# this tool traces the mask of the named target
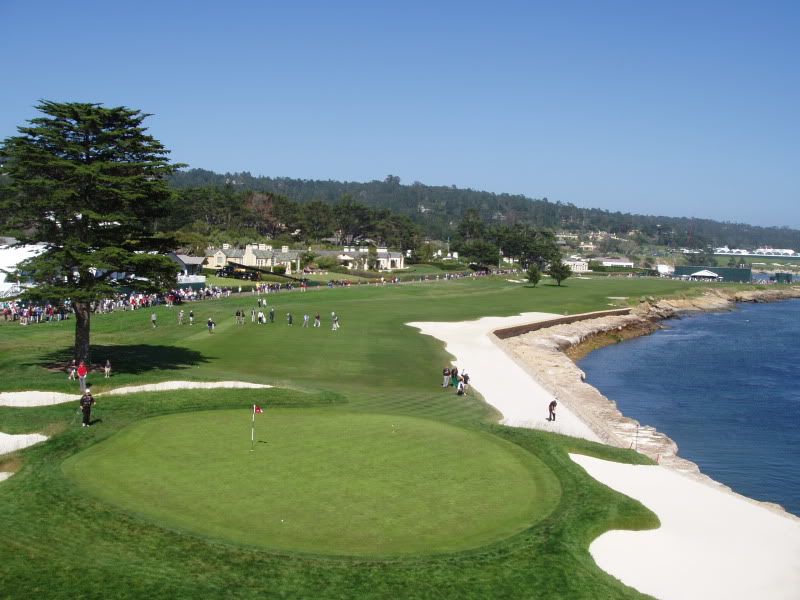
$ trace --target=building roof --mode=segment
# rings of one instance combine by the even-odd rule
[[[719,276],[718,274],[706,269],[699,271],[690,274],[690,277],[701,277],[718,278]]]
[[[182,262],[187,265],[202,265],[206,258],[207,257],[201,256],[195,256],[180,254],[175,254],[176,257]]]
[[[280,261],[292,261],[297,260],[300,256],[301,252],[297,250],[290,250],[286,252],[273,251],[273,255],[275,260]]]

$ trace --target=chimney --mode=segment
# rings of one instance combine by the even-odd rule
[[[284,253],[288,253],[289,249],[289,246],[285,245],[281,247],[281,252]]]
[[[261,250],[267,250],[267,245],[263,243],[259,243],[258,245],[258,249]]]
[[[226,243],[223,243],[222,245],[222,249],[225,250],[230,249],[230,244]]]
[[[378,253],[387,253],[388,249],[385,247],[378,247],[377,250]]]

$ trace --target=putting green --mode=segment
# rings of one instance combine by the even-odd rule
[[[340,555],[382,556],[447,552],[473,548],[510,536],[541,520],[557,505],[561,492],[557,478],[543,462],[521,448],[491,435],[418,418],[325,411],[270,408],[256,418],[256,450],[250,451],[250,412],[246,410],[197,412],[147,419],[65,461],[63,471],[89,493],[163,525],[230,541],[278,550]]]

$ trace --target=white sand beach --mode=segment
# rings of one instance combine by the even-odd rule
[[[466,370],[470,377],[470,386],[476,388],[488,403],[503,414],[502,424],[511,426],[542,429],[595,441],[600,441],[595,433],[563,405],[558,406],[556,422],[548,422],[548,405],[554,398],[518,364],[503,348],[492,341],[490,334],[496,329],[552,319],[559,316],[549,313],[525,313],[512,317],[485,317],[475,321],[459,322],[414,322],[407,325],[420,329],[421,333],[431,336],[444,342],[446,350],[455,357],[454,363],[461,371]],[[437,365],[440,373],[443,367],[448,365]]]
[[[615,463],[581,455],[571,455],[591,476],[608,486],[639,501],[658,515],[662,527],[648,531],[613,531],[605,533],[591,543],[590,553],[601,568],[640,591],[665,600],[752,599],[795,600],[800,596],[800,520],[749,501],[742,497],[714,487],[661,466],[638,466]]]
[[[611,531],[600,536],[591,544],[590,552],[601,569],[640,591],[665,600],[720,599],[788,600],[800,598],[800,519],[745,498],[694,476],[659,466],[632,466],[573,454],[573,460],[604,484],[643,503],[659,517],[662,526],[652,531]],[[559,406],[557,426],[546,421],[546,410],[552,396],[489,335],[492,330],[552,319],[560,316],[543,313],[526,313],[508,318],[491,317],[462,323],[408,323],[413,327],[444,342],[459,369],[466,369],[476,390],[503,415],[502,423],[512,426],[545,429],[598,441],[591,429],[563,406]]]

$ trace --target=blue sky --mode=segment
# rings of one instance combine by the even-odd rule
[[[4,59],[0,82],[0,139],[14,134],[17,126],[33,116],[38,99],[123,104],[155,115],[148,120],[151,133],[172,149],[174,160],[217,171],[247,171],[262,175],[364,181],[398,174],[406,184],[415,181],[529,195],[619,211],[698,217],[800,228],[800,34],[800,2],[405,2],[85,1],[80,2],[0,0],[0,51]]]

